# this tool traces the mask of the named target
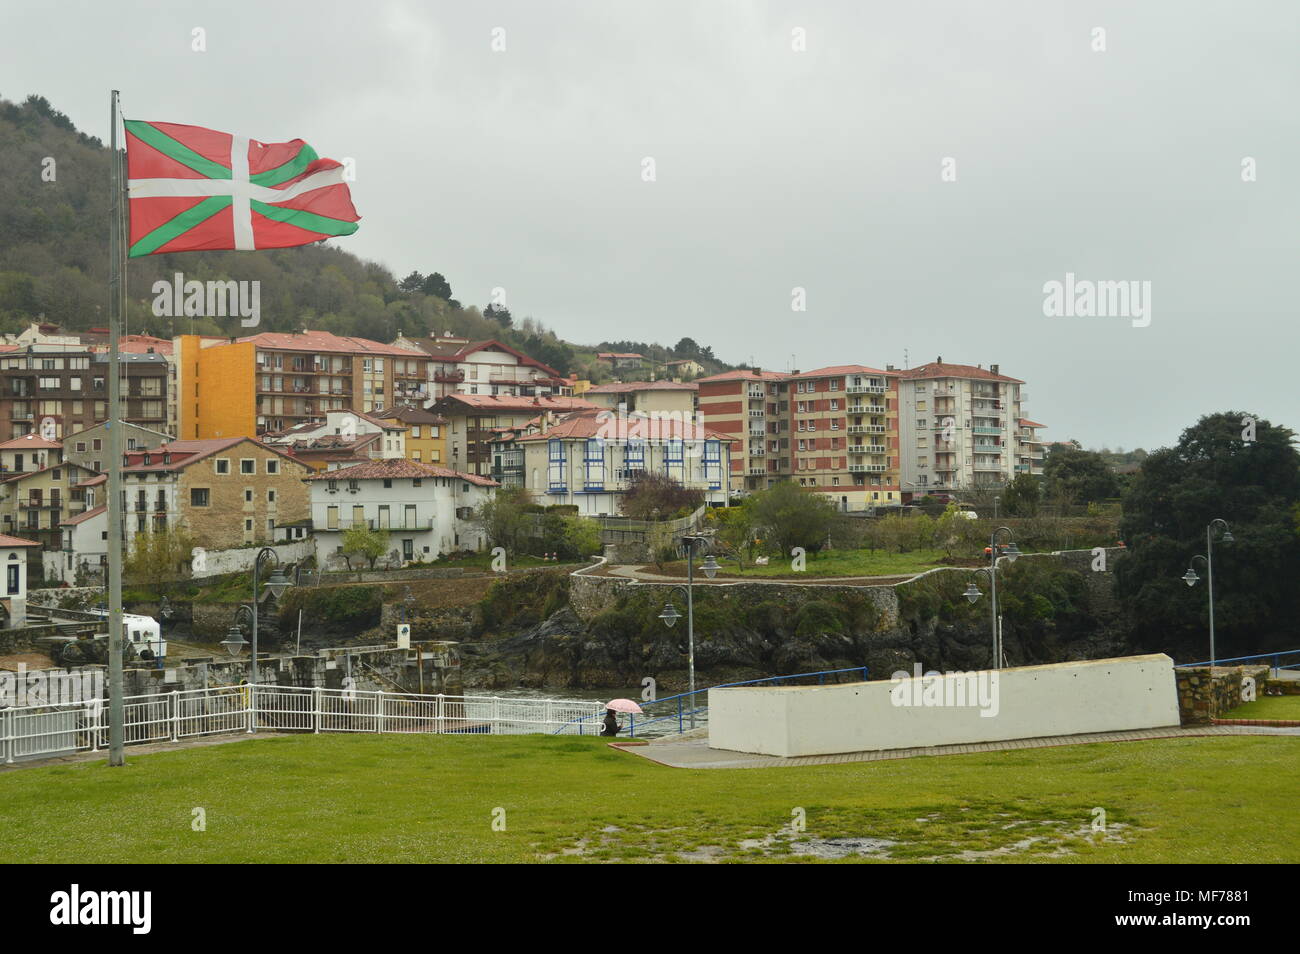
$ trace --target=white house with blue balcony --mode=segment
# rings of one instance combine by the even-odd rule
[[[568,415],[543,432],[519,437],[513,447],[522,451],[523,484],[538,503],[546,505],[568,504],[577,506],[581,515],[619,515],[621,499],[638,472],[655,472],[667,475],[685,487],[703,492],[707,503],[727,503],[726,477],[730,469],[731,437],[703,427],[685,414],[648,412],[628,414],[605,410],[583,410]]]

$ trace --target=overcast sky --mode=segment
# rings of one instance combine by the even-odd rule
[[[1055,439],[1077,438],[1089,446],[1160,447],[1205,412],[1242,408],[1300,430],[1295,281],[1300,230],[1300,5],[1293,2],[996,3],[558,2],[86,2],[0,0],[0,95],[15,101],[39,92],[88,132],[107,138],[109,88],[120,88],[128,117],[203,125],[271,142],[303,137],[325,156],[355,159],[360,232],[338,243],[395,271],[442,271],[462,302],[483,305],[498,286],[515,316],[532,315],[573,341],[697,339],[723,358],[781,370],[839,364],[993,363],[1028,382],[1026,411]],[[1151,282],[1150,325],[1123,318],[1045,317],[1043,286],[1072,272],[1081,280]],[[793,288],[806,288],[807,311],[791,311]],[[205,30],[207,52],[192,51],[194,28]],[[1243,182],[1244,158],[1254,159],[1257,181]],[[956,182],[942,179],[944,159],[955,159]],[[645,158],[654,159],[655,182],[644,181]]]

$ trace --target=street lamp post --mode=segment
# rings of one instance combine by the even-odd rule
[[[1014,562],[1021,553],[1011,536],[1013,531],[1004,526],[994,530],[990,539],[990,566],[976,571],[988,574],[991,590],[991,623],[993,654],[993,668],[1000,669],[1003,664],[1003,652],[1001,628],[998,607],[996,570],[998,557],[998,535],[1004,532],[1008,535],[1003,554],[1009,561]],[[973,603],[982,595],[973,581],[964,593],[969,602]]]
[[[1221,526],[1223,532],[1220,538],[1224,543],[1234,543],[1234,538],[1226,521],[1221,518],[1215,518],[1206,527],[1206,554],[1194,556],[1189,562],[1189,568],[1182,578],[1191,588],[1199,579],[1193,567],[1196,559],[1203,559],[1206,565],[1209,614],[1210,655],[1210,667],[1213,668],[1217,661],[1213,574],[1213,549],[1214,531]]]
[[[696,536],[686,536],[682,538],[687,548],[688,578],[686,587],[674,586],[673,591],[684,591],[687,605],[688,649],[688,685],[691,703],[690,708],[690,727],[695,729],[695,654],[693,616],[693,559],[695,547],[703,538]],[[670,600],[659,617],[670,629],[680,619],[680,615]],[[702,567],[708,578],[712,579],[720,567],[710,553]]]
[[[265,547],[260,550],[255,558],[252,569],[253,586],[252,618],[250,699],[253,710],[256,711],[256,695],[258,680],[259,587],[260,567],[264,559],[269,559],[274,569],[265,587],[277,600],[292,583],[283,576],[280,559],[272,547]],[[256,717],[254,716],[249,732],[255,732]]]

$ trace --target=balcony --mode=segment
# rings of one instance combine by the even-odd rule
[[[888,389],[882,385],[851,385],[846,388],[846,393],[851,395],[856,394],[884,394]]]
[[[748,476],[762,476],[767,473],[767,469],[760,467],[750,467],[748,470]]]
[[[748,413],[750,418],[761,418],[765,416],[765,410],[754,410],[750,409]]]
[[[433,375],[433,380],[438,383],[461,383],[465,381],[465,373],[461,371],[443,372],[445,371],[436,371]]]
[[[748,398],[752,400],[757,399],[761,400],[766,397],[764,391],[760,390],[749,390],[747,393]]]
[[[886,448],[884,445],[872,444],[857,444],[848,446],[848,452],[855,454],[870,454],[877,455],[886,453]]]
[[[760,447],[750,449],[750,456],[765,456],[766,452],[764,448],[760,446]]]
[[[995,427],[983,426],[974,426],[972,429],[973,433],[977,434],[994,435],[1000,435],[1004,429],[1000,426]]]

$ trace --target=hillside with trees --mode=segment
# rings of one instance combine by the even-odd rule
[[[565,373],[593,368],[597,348],[567,343],[532,317],[514,318],[506,308],[490,304],[484,311],[456,300],[450,281],[440,273],[416,271],[399,280],[383,265],[363,260],[328,240],[315,245],[249,254],[231,251],[149,256],[131,260],[128,277],[127,331],[169,337],[179,333],[246,334],[236,321],[219,322],[200,318],[160,318],[152,315],[153,285],[179,271],[198,280],[259,280],[262,286],[260,331],[293,332],[305,327],[388,342],[398,335],[423,336],[448,332],[474,339],[496,338]],[[36,319],[55,323],[74,331],[107,325],[110,201],[110,155],[104,143],[81,132],[43,97],[30,96],[20,105],[0,98],[0,162],[8,172],[0,181],[0,332],[17,332]]]

